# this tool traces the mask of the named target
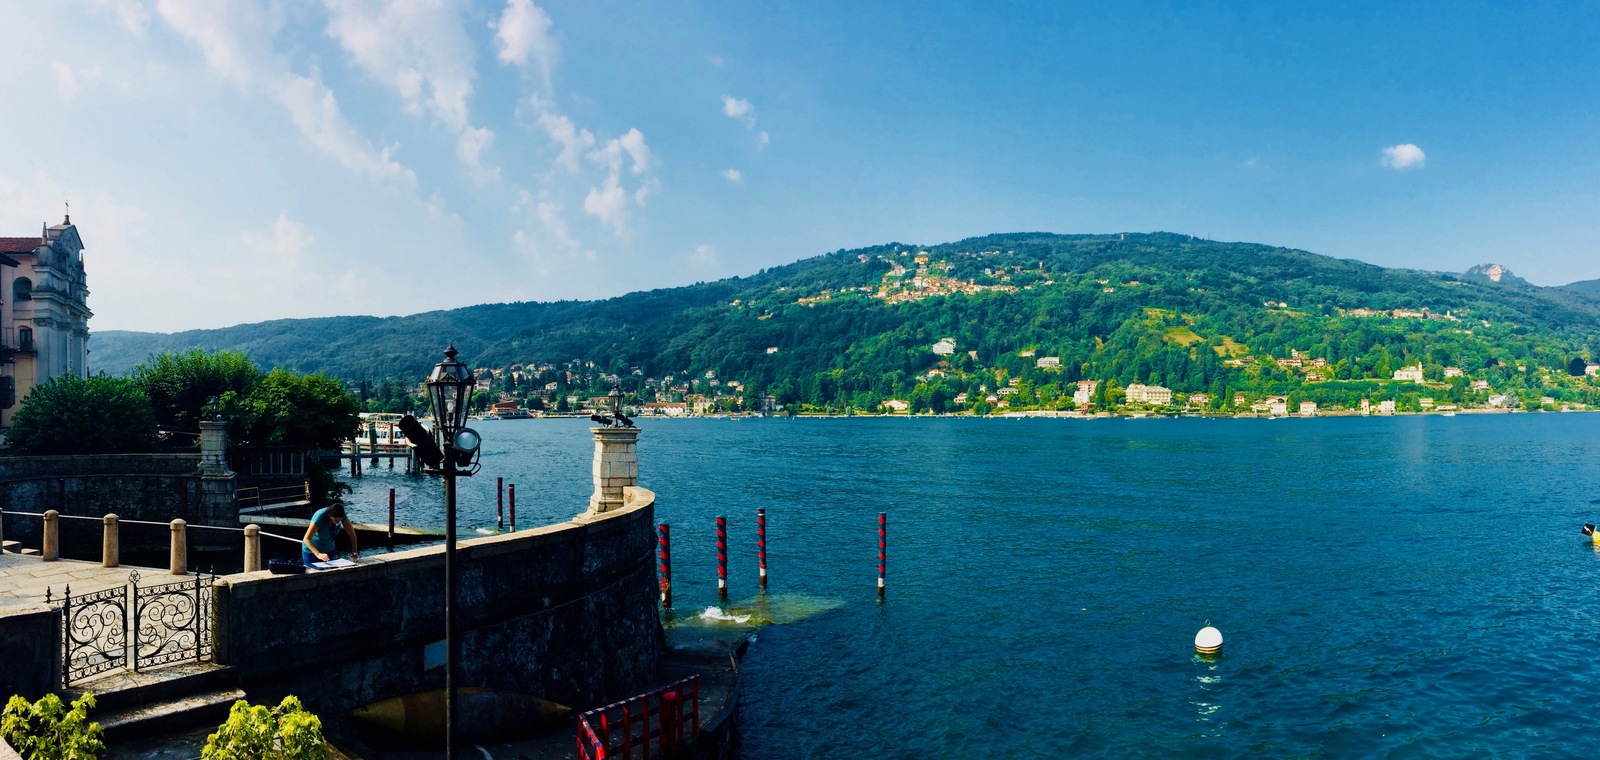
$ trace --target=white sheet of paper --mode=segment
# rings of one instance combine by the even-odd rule
[[[306,567],[316,570],[327,570],[336,568],[353,566],[358,563],[344,557],[323,562],[312,562]]]

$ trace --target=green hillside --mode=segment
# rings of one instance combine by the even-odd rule
[[[1533,287],[1511,276],[1498,283],[1481,277],[1391,269],[1284,248],[1200,240],[1176,234],[1077,235],[1023,233],[988,236],[935,246],[892,244],[819,256],[745,277],[586,302],[494,304],[394,318],[350,317],[279,321],[168,335],[97,331],[93,345],[95,367],[117,374],[157,351],[226,348],[243,351],[264,365],[325,372],[348,381],[420,380],[449,340],[477,367],[542,366],[565,387],[586,383],[549,370],[577,361],[596,385],[602,373],[621,377],[646,399],[671,392],[671,384],[645,382],[668,376],[739,380],[746,396],[769,391],[791,406],[870,409],[889,398],[907,398],[922,409],[955,410],[955,397],[967,393],[966,409],[1006,386],[1011,407],[1059,408],[1081,379],[1162,385],[1180,393],[1291,393],[1339,406],[1359,396],[1411,398],[1421,386],[1390,387],[1393,371],[1420,363],[1440,398],[1471,402],[1470,380],[1490,380],[1495,388],[1581,400],[1594,394],[1588,383],[1565,378],[1573,360],[1592,361],[1600,351],[1600,297],[1572,289]]]

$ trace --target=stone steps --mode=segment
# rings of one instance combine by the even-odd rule
[[[19,553],[21,549],[21,544],[19,541],[11,540],[0,541],[0,553]]]
[[[96,706],[89,716],[105,728],[108,745],[156,735],[215,727],[224,721],[234,701],[245,698],[244,692],[238,688],[238,678],[232,668],[206,664],[170,667],[137,673],[119,672],[65,690],[65,696],[74,699],[86,691],[95,694]]]
[[[247,696],[241,689],[231,688],[204,692],[169,701],[155,703],[102,716],[99,720],[108,744],[119,743],[133,739],[193,729],[214,728],[225,721],[234,702]]]

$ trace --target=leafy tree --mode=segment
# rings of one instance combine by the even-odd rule
[[[156,430],[156,420],[149,400],[138,383],[130,379],[99,374],[85,379],[66,374],[33,389],[24,399],[14,418],[8,437],[12,445],[31,454],[96,454],[142,452],[152,447]]]
[[[230,420],[230,438],[242,445],[258,446],[285,445],[301,450],[335,449],[359,430],[358,404],[339,382],[321,375],[297,375],[279,367],[268,374],[246,395],[230,393],[223,397],[224,413]]]
[[[92,694],[86,693],[72,703],[69,711],[56,694],[50,694],[31,704],[22,696],[13,695],[0,713],[0,740],[10,744],[26,760],[92,760],[105,751],[102,727],[96,722],[88,722],[87,713],[96,704]]]
[[[304,709],[297,697],[289,695],[275,708],[252,706],[245,700],[238,700],[233,704],[228,718],[215,733],[209,735],[201,755],[202,760],[330,760],[332,752],[322,732],[320,718]]]
[[[246,395],[261,378],[261,371],[249,358],[240,352],[227,350],[211,352],[192,349],[184,353],[161,353],[152,356],[132,370],[130,375],[148,395],[159,425],[164,428],[198,433],[199,417],[208,400],[229,394]]]

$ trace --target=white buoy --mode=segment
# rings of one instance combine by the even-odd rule
[[[1198,653],[1207,655],[1219,653],[1223,643],[1223,636],[1217,628],[1210,626],[1206,626],[1199,631],[1195,638],[1195,648]]]

